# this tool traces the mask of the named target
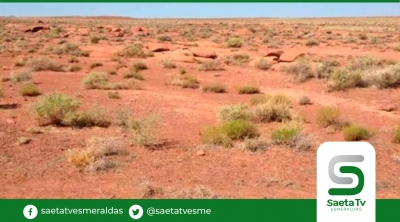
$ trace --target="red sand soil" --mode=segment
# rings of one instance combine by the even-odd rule
[[[38,127],[38,123],[29,114],[29,108],[39,97],[24,97],[19,94],[17,88],[8,82],[1,83],[4,89],[4,98],[0,98],[0,104],[20,104],[17,109],[0,109],[0,197],[5,198],[140,198],[143,194],[141,180],[161,188],[165,193],[155,197],[167,198],[169,193],[203,186],[221,197],[246,198],[316,198],[316,147],[324,141],[344,141],[341,133],[327,134],[323,128],[316,124],[317,109],[322,106],[338,106],[344,117],[352,122],[359,123],[375,130],[376,135],[368,141],[375,147],[377,156],[377,198],[400,198],[400,164],[393,160],[393,154],[400,154],[400,146],[391,142],[392,132],[399,122],[399,111],[385,112],[380,107],[399,105],[400,93],[398,89],[384,89],[356,88],[341,92],[327,92],[324,81],[315,78],[300,84],[292,83],[288,75],[280,71],[281,63],[274,65],[273,69],[263,71],[247,66],[225,66],[223,71],[199,72],[197,63],[176,62],[177,66],[186,70],[197,77],[201,86],[209,83],[220,82],[226,86],[228,93],[222,94],[203,93],[201,89],[184,89],[169,85],[169,76],[178,73],[180,69],[167,69],[162,66],[162,59],[173,55],[175,48],[192,48],[187,46],[166,43],[172,51],[154,53],[154,57],[143,59],[125,59],[128,67],[135,61],[143,61],[150,69],[142,71],[146,81],[141,81],[142,90],[119,90],[120,99],[114,100],[108,99],[106,90],[87,90],[82,87],[80,80],[89,73],[89,67],[94,61],[104,64],[93,71],[115,70],[118,64],[110,59],[119,50],[129,43],[131,37],[126,37],[124,43],[101,40],[99,44],[81,43],[82,33],[74,28],[85,29],[86,22],[75,24],[64,17],[62,26],[70,35],[67,40],[77,43],[81,48],[90,52],[90,57],[78,58],[83,69],[78,72],[35,72],[33,81],[44,95],[56,91],[80,98],[84,107],[96,104],[111,112],[123,107],[131,110],[136,118],[157,112],[162,118],[158,139],[172,141],[169,145],[157,150],[128,146],[129,160],[115,170],[104,173],[81,173],[67,161],[66,150],[83,148],[86,140],[92,137],[115,137],[129,139],[128,135],[118,127],[73,129],[68,127],[47,126],[42,128],[44,133],[35,135],[26,131],[30,127]],[[236,87],[247,84],[257,85],[264,94],[282,93],[292,98],[295,110],[306,116],[305,130],[316,137],[316,146],[314,150],[299,153],[280,146],[272,146],[262,153],[245,152],[235,148],[214,148],[204,149],[205,156],[196,155],[201,144],[199,132],[202,128],[218,123],[218,110],[225,105],[250,102],[252,95],[238,95]],[[245,43],[237,52],[225,47],[223,43],[216,43],[198,37],[196,49],[208,53],[212,48],[219,57],[235,53],[245,53],[253,57],[261,57],[273,51],[296,52],[319,56],[338,55],[340,61],[347,61],[347,56],[356,56],[372,54],[380,58],[400,60],[400,52],[367,45],[345,44],[331,40],[314,47],[289,43],[272,50],[260,42],[256,47],[258,51],[251,50],[255,47]],[[12,71],[20,68],[13,66],[15,59],[38,54],[1,53],[0,58],[0,77],[9,77]],[[278,123],[257,124],[264,138],[269,140],[272,130],[277,129]],[[208,21],[217,27],[194,21],[188,21],[186,27],[212,27],[217,32],[219,21]],[[16,31],[17,23],[36,25],[34,20],[8,20],[7,23],[16,24],[4,30]],[[301,95],[306,95],[313,101],[312,105],[299,106],[296,99]],[[23,136],[33,139],[28,145],[16,145],[17,139]],[[165,32],[177,42],[184,41],[178,32]],[[43,33],[26,34],[25,38],[37,42]],[[107,26],[114,24],[112,19],[100,20],[95,24]],[[69,57],[53,55],[53,59],[66,64]],[[125,69],[120,69],[117,76],[111,76],[112,81],[121,80]],[[140,40],[145,44],[157,42],[157,38],[144,38]],[[242,40],[252,33],[240,29],[236,34],[241,34]],[[152,31],[157,30],[144,22],[134,27],[144,27]],[[261,25],[279,24],[279,21],[259,21]],[[43,45],[56,45],[59,39],[53,39]],[[393,40],[400,36],[398,32],[392,32]],[[324,31],[311,31],[321,35]],[[305,42],[300,39],[292,42]],[[279,181],[272,184],[268,181]]]

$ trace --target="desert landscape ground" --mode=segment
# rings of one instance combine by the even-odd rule
[[[321,143],[327,141],[367,141],[375,147],[377,156],[377,198],[400,198],[400,120],[399,115],[400,87],[400,18],[246,19],[135,19],[115,17],[62,17],[30,18],[2,17],[0,24],[0,198],[316,198],[316,150]]]

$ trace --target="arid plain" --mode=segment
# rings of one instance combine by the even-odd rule
[[[0,198],[316,198],[316,150],[321,143],[327,141],[367,141],[375,147],[377,158],[377,198],[400,198],[400,90],[400,18],[254,19],[162,19],[152,20],[115,17],[85,17],[33,18],[2,17],[0,24]]]

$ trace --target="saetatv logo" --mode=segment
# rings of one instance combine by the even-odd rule
[[[317,152],[317,221],[322,222],[338,221],[345,222],[349,221],[354,222],[358,221],[367,222],[375,222],[376,181],[375,177],[375,151],[372,145],[366,142],[326,142],[321,145]]]

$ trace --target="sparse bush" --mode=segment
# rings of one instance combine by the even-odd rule
[[[118,56],[130,58],[145,58],[147,57],[144,51],[143,50],[143,46],[140,44],[132,44],[134,45],[129,45],[127,46],[117,53]]]
[[[224,63],[228,65],[236,65],[240,66],[246,64],[250,62],[250,56],[246,54],[235,54],[231,56],[226,56],[224,60]]]
[[[94,68],[103,66],[103,64],[99,62],[95,62],[90,65],[90,69],[94,69]]]
[[[240,48],[242,45],[241,39],[239,38],[229,38],[227,41],[227,46],[230,48]]]
[[[68,60],[69,63],[79,63],[79,59],[75,56],[71,56]]]
[[[37,57],[30,59],[28,62],[28,68],[29,66],[32,70],[33,71],[48,71],[63,72],[65,71],[62,64],[57,63],[46,57]]]
[[[254,106],[254,107],[251,113],[251,120],[255,122],[269,122],[274,121],[281,122],[286,120],[290,120],[292,117],[289,109],[290,107],[286,105],[282,104],[278,104],[271,102],[266,102],[268,103],[264,103]]]
[[[49,123],[51,124],[62,125],[63,120],[69,115],[77,110],[80,106],[80,102],[74,98],[68,96],[60,93],[53,93],[40,98],[34,105],[33,108],[33,113],[38,121],[45,124]]]
[[[87,89],[105,89],[109,83],[109,81],[106,75],[102,73],[92,72],[83,78],[82,82],[86,90]]]
[[[71,72],[77,72],[81,70],[82,69],[81,66],[80,66],[76,64],[72,65],[71,65],[68,70]]]
[[[358,57],[352,60],[352,61],[347,67],[349,70],[354,71],[362,71],[382,65],[388,62],[386,60],[378,59],[374,57],[370,56],[361,56],[363,57]]]
[[[65,115],[63,119],[63,125],[77,127],[82,128],[87,127],[91,127],[95,126],[100,127],[107,127],[111,125],[111,122],[106,114],[103,110],[96,106],[93,106],[91,109],[85,112],[79,113],[75,112],[71,112]]]
[[[125,73],[123,76],[123,78],[127,79],[132,78],[140,80],[144,80],[144,76],[141,74],[136,72],[130,71],[132,72]]]
[[[270,101],[270,96],[262,95],[256,95],[252,97],[250,101],[250,105],[254,106],[257,105],[265,103],[269,101]]]
[[[321,126],[325,128],[329,126],[337,126],[340,122],[339,117],[340,119],[340,113],[338,108],[336,107],[330,107],[326,106],[328,107],[322,107],[318,109],[317,114],[317,123]]]
[[[57,46],[48,48],[46,51],[54,54],[61,55],[68,55],[80,57],[87,57],[89,56],[89,52],[81,50],[78,45],[75,44],[70,42],[66,42],[62,44]]]
[[[116,160],[107,159],[111,156],[118,155],[122,155],[127,154],[125,150],[124,145],[120,140],[113,138],[101,138],[93,137],[87,141],[85,149],[80,149],[68,150],[66,155],[68,160],[72,165],[81,170],[85,170],[91,172],[97,172],[106,171],[113,168],[117,167],[118,163]]]
[[[98,44],[101,39],[101,37],[97,36],[91,36],[90,39],[91,43],[96,44]]]
[[[238,92],[240,94],[256,94],[260,93],[260,92],[259,88],[254,86],[248,85],[247,86],[243,86],[239,87]]]
[[[317,77],[320,78],[329,78],[331,74],[335,71],[336,68],[340,66],[340,63],[338,61],[334,60],[327,60],[322,62],[321,66],[317,67]]]
[[[246,138],[241,145],[241,149],[246,151],[257,152],[264,151],[268,148],[268,144],[264,139],[260,138]]]
[[[172,38],[170,36],[166,35],[161,35],[163,36],[159,36],[158,39],[158,40],[163,42],[168,41],[170,41],[168,42],[172,41]]]
[[[366,34],[362,33],[358,35],[359,39],[363,40],[367,40],[368,38],[368,36]]]
[[[256,68],[262,70],[267,70],[271,68],[273,64],[272,62],[262,58],[258,60],[255,65]]]
[[[216,71],[223,70],[222,66],[221,65],[221,61],[218,59],[214,60],[212,60],[204,62],[200,65],[199,70],[202,71]]]
[[[3,88],[1,84],[0,85],[0,97],[3,97],[4,95]]]
[[[32,97],[37,96],[41,94],[37,88],[34,84],[33,84],[30,83],[26,84],[22,86],[21,87],[19,91],[22,96],[30,96]]]
[[[229,138],[234,140],[238,139],[251,138],[257,137],[261,134],[258,131],[258,130],[254,124],[250,122],[245,120],[239,119],[240,120],[235,120],[223,122],[222,126],[221,127],[222,132],[228,136]]]
[[[163,67],[169,69],[173,69],[177,67],[176,64],[172,61],[174,60],[168,59],[164,60],[162,62]]]
[[[199,83],[196,77],[188,74],[182,74],[180,75],[176,75],[172,76],[171,84],[175,86],[179,86],[183,88],[190,88],[195,89],[199,87]]]
[[[247,106],[242,104],[238,105],[236,105],[226,106],[222,107],[219,112],[219,117],[221,121],[230,121],[242,119],[243,120],[247,120],[249,117],[249,111]]]
[[[282,70],[292,76],[292,82],[298,83],[302,83],[314,77],[313,73],[312,72],[311,65],[309,60],[305,58],[301,58],[293,64],[292,65],[284,66],[283,66]]]
[[[350,125],[352,126],[345,127],[343,130],[344,139],[347,141],[355,141],[366,140],[373,136],[373,133],[368,129],[364,127],[355,125]]]
[[[392,65],[387,67],[368,70],[363,74],[361,78],[364,83],[364,85],[371,86],[375,86],[380,89],[389,88],[395,88],[399,86],[400,84],[400,64],[396,65]]]
[[[340,69],[335,69],[334,71],[328,80],[327,85],[329,91],[343,91],[350,88],[364,86],[364,84],[361,78],[361,73],[358,71],[351,71],[345,68],[338,68]]]
[[[309,40],[304,44],[307,46],[318,46],[319,44],[318,40],[315,39],[311,39]]]
[[[311,103],[310,99],[306,96],[300,96],[298,100],[299,105],[306,105],[311,104]]]
[[[201,141],[206,144],[219,145],[219,146],[228,147],[232,146],[232,140],[225,134],[223,132],[220,126],[213,126],[203,129],[200,133],[201,137]]]
[[[16,67],[24,67],[26,65],[26,61],[22,60],[16,60],[14,64]]]
[[[17,83],[21,83],[30,81],[32,79],[32,75],[31,70],[26,69],[24,70],[19,70],[12,73],[11,74],[11,80],[10,78],[11,83],[15,84]]]
[[[306,134],[301,132],[294,137],[292,141],[289,145],[289,147],[294,149],[298,151],[306,151],[314,147],[315,145],[315,140],[313,136]]]
[[[400,143],[400,125],[398,126],[397,126],[392,137],[392,142],[395,143]]]
[[[119,99],[120,97],[118,92],[116,91],[114,92],[109,92],[108,94],[108,98],[113,99]]]
[[[133,144],[139,146],[150,146],[155,145],[158,129],[158,125],[161,119],[158,115],[150,115],[152,116],[145,117],[141,119],[128,121],[128,127],[127,127],[132,139]]]
[[[202,88],[203,92],[204,92],[208,93],[206,92],[222,93],[226,93],[227,91],[226,89],[222,84],[218,83],[213,83],[215,84],[210,84],[205,86]]]
[[[136,72],[143,70],[144,70],[148,69],[147,65],[142,62],[135,62],[131,68],[131,70],[135,71]]]

